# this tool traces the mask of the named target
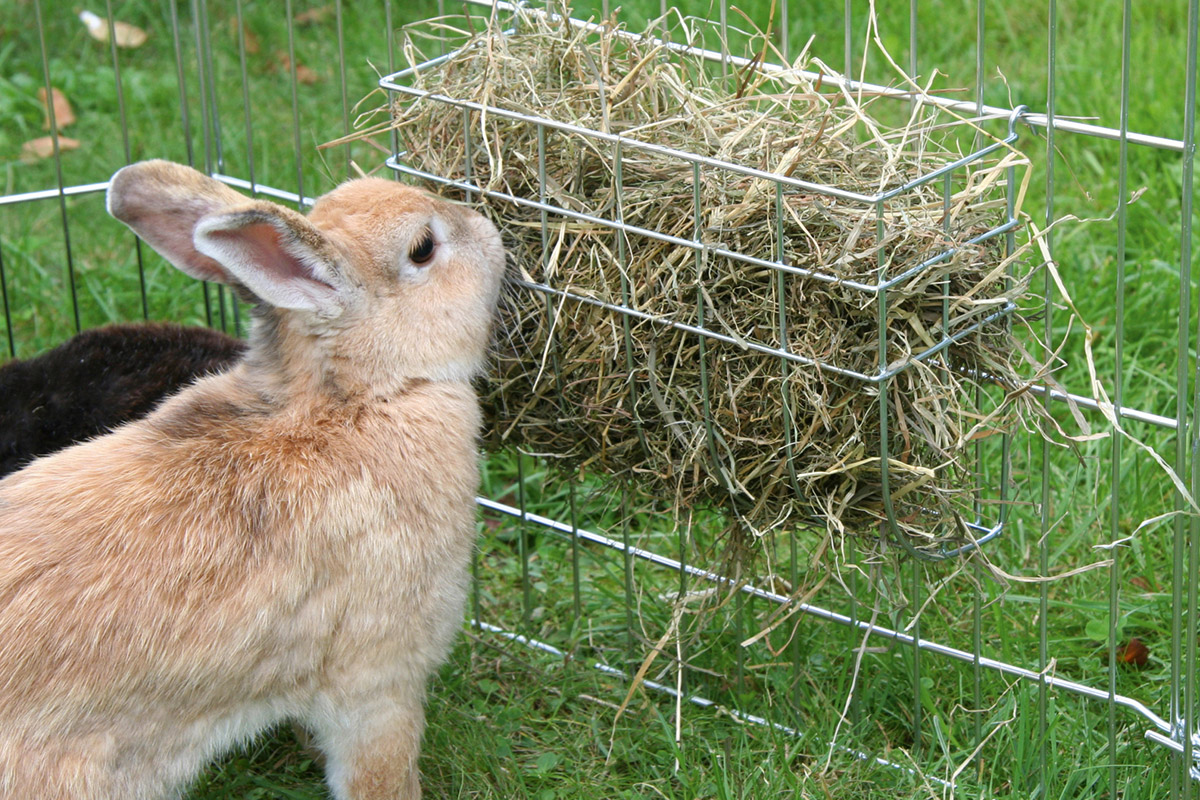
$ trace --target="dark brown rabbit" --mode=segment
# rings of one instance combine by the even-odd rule
[[[201,379],[136,423],[41,459],[0,481],[0,798],[166,798],[176,796],[204,764],[227,748],[286,718],[303,723],[325,755],[329,786],[338,800],[416,799],[425,686],[461,624],[474,542],[480,415],[472,382],[481,371],[505,264],[499,235],[481,215],[382,178],[348,182],[318,201],[308,218],[269,202],[252,201],[190,168],[157,161],[125,167],[111,181],[108,208],[186,273],[230,286],[256,304],[249,351],[231,370]]]
[[[217,330],[164,323],[127,323],[91,329],[36,357],[11,361],[0,366],[0,478],[40,457],[114,429],[123,423],[144,417],[160,402],[201,376],[221,371],[241,357],[246,344]]]

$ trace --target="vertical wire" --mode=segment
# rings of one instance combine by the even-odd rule
[[[54,106],[43,20],[41,12],[41,0],[34,0],[35,17],[40,47],[44,87],[46,95],[46,106],[51,132],[60,212],[66,261],[67,275],[73,315],[75,333],[81,332],[81,324],[79,306],[75,280],[75,271],[71,244],[69,220],[65,195],[58,127]]]
[[[794,456],[794,446],[796,442],[796,429],[795,414],[792,408],[790,389],[792,364],[787,358],[780,358],[782,385],[781,394],[785,432],[784,445],[784,457],[786,462],[789,485],[793,494],[799,499],[801,492]],[[784,270],[775,270],[778,318],[777,323],[777,345],[781,351],[790,352],[787,296],[787,278]],[[787,260],[785,245],[784,218],[784,196],[782,183],[775,183],[775,229],[776,246],[775,261],[781,265],[786,265]]]
[[[953,175],[949,172],[944,176],[942,190],[942,204],[943,234],[948,242],[951,241],[951,200],[953,184]],[[975,473],[979,476],[973,491],[974,499],[974,512],[978,523],[982,514],[981,507],[982,484],[984,472],[982,468],[981,444],[977,442],[974,455]],[[950,280],[948,274],[942,281],[941,337],[945,338],[949,336],[951,316]],[[973,615],[972,636],[975,667],[978,668],[980,655],[980,644],[975,634],[978,626],[979,588],[977,584],[973,589]],[[976,409],[981,407],[982,391],[977,383],[974,389]],[[951,378],[948,365],[943,372],[948,383]],[[944,414],[948,401],[944,400],[938,404]],[[914,608],[921,609],[921,604],[918,596],[913,603]],[[976,691],[976,709],[982,707]],[[973,716],[977,723],[980,715],[976,712]],[[913,635],[919,637],[919,633],[915,630]],[[920,690],[918,673],[918,698]],[[976,746],[980,742],[977,735]]]
[[[481,581],[480,569],[482,554],[482,547],[473,548],[471,563],[471,604],[472,612],[471,616],[475,630],[480,631],[482,627],[481,595],[480,591]]]
[[[207,78],[207,93],[203,95],[209,108],[207,135],[211,136],[215,167],[219,171],[225,171],[219,105],[217,101],[217,83],[213,61],[211,43],[212,39],[208,13],[208,0],[199,0],[200,17],[197,21],[197,29],[198,55],[201,60],[201,70]],[[225,289],[221,285],[220,292]]]
[[[388,74],[393,74],[397,71],[395,65],[395,35],[391,0],[387,0],[384,4]],[[393,125],[389,132],[392,155],[398,154],[400,149],[398,130]],[[400,180],[400,172],[392,171],[394,180]],[[388,104],[392,102],[392,96],[388,95]]]
[[[633,579],[634,562],[631,547],[630,525],[629,490],[627,481],[622,480],[620,494],[624,568],[623,580],[624,588],[624,604],[626,620],[626,663],[632,663],[635,658],[635,645],[636,641],[633,614],[634,602]]]
[[[698,363],[701,388],[702,412],[705,424],[707,449],[713,472],[718,482],[730,497],[735,497],[731,481],[725,470],[718,451],[712,411],[707,351],[707,336],[698,336]],[[695,249],[696,293],[696,323],[699,328],[704,328],[706,321],[706,304],[703,286],[708,251],[703,245],[703,212],[701,190],[703,175],[700,163],[693,162],[693,241],[699,246]]]
[[[741,645],[745,638],[746,594],[738,590],[734,597],[735,677],[735,690],[736,694],[735,705],[741,706],[741,699],[744,695],[746,689],[745,678],[745,658],[746,648]]]
[[[1124,0],[1122,15],[1121,76],[1120,91],[1116,282],[1114,337],[1114,379],[1113,394],[1114,414],[1119,420],[1123,403],[1123,369],[1126,257],[1128,142],[1132,0]],[[1120,611],[1119,596],[1121,581],[1121,549],[1113,548],[1111,552],[1112,564],[1109,571],[1109,702],[1107,710],[1107,738],[1109,762],[1108,778],[1110,799],[1118,797],[1117,712],[1115,699],[1117,694],[1117,636]],[[1120,515],[1122,437],[1114,434],[1111,438],[1110,506],[1109,529],[1113,542],[1121,538]]]
[[[176,69],[176,73],[180,102],[181,119],[187,156],[187,161],[190,166],[195,166],[195,157],[193,148],[187,88],[183,64],[184,60],[176,2],[167,3],[170,10]]]
[[[343,18],[343,0],[336,0],[335,5],[336,30],[342,111],[343,134],[348,137],[351,132],[350,117],[350,106],[348,97]],[[352,177],[351,156],[351,145],[348,143],[343,145],[346,177]]]
[[[225,168],[215,71],[212,60],[211,37],[207,0],[198,0],[195,7],[194,27],[197,50],[197,60],[204,125],[206,171],[211,174],[214,170],[223,172]],[[226,287],[219,283],[214,285],[217,303],[218,325],[222,331],[228,331],[228,324],[225,299],[227,295]],[[209,286],[204,286],[206,309],[211,326],[211,308],[209,304]]]
[[[106,0],[106,9],[109,35],[110,51],[114,72],[114,82],[117,96],[118,114],[122,135],[124,165],[132,163],[128,124],[120,65],[116,44],[115,23],[111,0]],[[138,271],[141,306],[143,319],[149,319],[149,314],[146,281],[143,255],[140,238],[132,234]]]
[[[614,144],[614,206],[615,216],[620,227],[614,231],[623,305],[628,308],[635,308],[635,299],[632,283],[629,277],[629,251],[626,232],[622,229],[624,223],[623,184],[623,142],[618,138]],[[621,314],[621,321],[630,406],[636,433],[644,454],[649,458],[651,450],[646,438],[639,410],[639,389],[635,377],[637,373],[631,319],[628,314]]]
[[[1184,694],[1182,701],[1182,741],[1184,749],[1179,771],[1183,787],[1183,800],[1194,797],[1200,777],[1200,765],[1197,761],[1195,737],[1200,733],[1197,717],[1197,669],[1200,604],[1197,585],[1200,580],[1200,518],[1188,514],[1190,547],[1188,554],[1186,662],[1183,678]],[[1180,261],[1189,265],[1188,287],[1190,292],[1190,266],[1192,259],[1192,232],[1197,84],[1198,32],[1200,25],[1200,0],[1190,0],[1188,17],[1188,34],[1184,121],[1184,151],[1182,176]],[[1200,418],[1200,364],[1198,364],[1193,409],[1194,418],[1190,434],[1192,497],[1200,496]],[[1196,340],[1200,343],[1200,327]]]
[[[463,108],[464,161],[464,181],[468,186],[473,185],[473,143],[471,122],[472,118],[470,109]],[[465,202],[469,203],[473,202],[474,192],[467,190],[464,194]]]
[[[1196,580],[1195,574],[1185,576],[1189,527],[1181,513],[1187,508],[1181,495],[1177,490],[1174,495],[1176,515],[1173,537],[1171,669],[1170,682],[1170,713],[1173,736],[1183,744],[1183,755],[1175,760],[1175,768],[1171,770],[1171,798],[1182,798],[1189,792],[1189,732],[1185,726],[1184,651],[1184,637],[1195,639],[1196,632],[1184,624],[1184,617],[1194,624],[1191,614],[1183,607],[1185,578],[1189,583]],[[1194,434],[1188,427],[1189,420],[1187,408],[1191,285],[1190,227],[1191,223],[1192,142],[1187,142],[1181,162],[1182,180],[1179,262],[1179,313],[1176,376],[1176,414],[1177,428],[1175,460],[1177,473],[1184,475],[1189,463],[1189,443]],[[1193,136],[1194,77],[1195,65],[1193,50],[1195,32],[1194,13],[1196,4],[1195,0],[1189,3],[1188,58],[1190,63],[1185,94],[1185,138]],[[1193,493],[1197,477],[1193,469],[1192,478]]]
[[[721,56],[721,75],[723,83],[728,77],[730,62],[730,54],[728,35],[728,21],[727,17],[728,7],[728,0],[720,0],[719,5],[719,24]]]
[[[853,50],[852,27],[852,0],[845,0],[844,9],[844,21],[843,25],[844,47],[844,66],[843,77],[848,78],[852,77],[853,67]]]
[[[912,756],[919,758],[923,750],[922,733],[923,714],[920,702],[920,648],[912,648]],[[917,0],[910,0],[908,7],[908,74],[913,80],[917,80]],[[922,604],[920,597],[920,577],[922,577],[922,564],[916,559],[912,559],[912,635],[920,640],[920,608]],[[881,360],[880,365],[881,370],[887,364],[887,360]],[[919,98],[913,97],[914,106],[920,102]],[[881,321],[881,325],[886,326],[886,321]],[[945,178],[949,182],[949,174]],[[949,214],[945,217],[949,222]]]
[[[573,476],[568,482],[568,495],[570,519],[572,533],[571,548],[572,592],[573,632],[578,631],[582,616],[581,574],[580,570],[581,552],[581,540],[579,533],[576,497],[576,480]]]
[[[984,584],[984,571],[981,557],[973,557],[974,582],[972,588],[972,656],[973,742],[977,748],[983,743],[983,670],[981,662],[983,645],[982,624]],[[985,91],[985,41],[986,17],[984,0],[976,0],[976,49],[975,82],[976,118],[982,117]],[[1002,461],[1000,480],[1000,510],[995,524],[1004,525],[1005,494],[1007,487],[1006,461]],[[1010,170],[1006,191],[1009,207],[1008,219],[1012,220],[1013,176]],[[982,138],[982,131],[976,128],[973,140],[973,149],[979,149]],[[976,405],[980,407],[984,394],[982,388],[977,383],[975,387]],[[948,307],[944,306],[943,329],[948,332]],[[1004,441],[1004,454],[1002,458],[1007,459],[1007,436]],[[1011,237],[1005,255],[1010,255],[1012,251]],[[981,516],[982,508],[977,506],[976,514]],[[949,184],[945,202],[949,202]],[[977,444],[976,456],[978,465],[979,449]],[[977,763],[982,764],[984,759],[980,757]],[[947,282],[947,296],[950,287]]]
[[[784,452],[790,489],[797,501],[801,496],[794,456],[794,447],[796,436],[794,415],[791,405],[791,364],[786,358],[780,358],[782,403],[785,429]],[[783,351],[790,352],[789,336],[786,273],[782,270],[775,270],[778,320],[777,346]],[[800,642],[794,628],[789,643],[791,667],[790,683],[791,691],[788,696],[791,706],[793,724],[799,725],[800,696],[800,664],[802,653]],[[785,212],[783,186],[778,181],[775,185],[775,260],[783,266],[787,261],[785,242],[784,217]],[[790,591],[794,597],[799,598],[799,575],[797,533],[790,530],[787,535],[789,548],[789,569]]]
[[[521,621],[523,633],[529,634],[531,630],[532,590],[530,576],[529,548],[528,544],[529,526],[527,515],[525,480],[525,454],[518,448],[516,453],[518,481],[517,486],[518,503],[521,513],[521,522],[518,529],[518,556],[521,563],[522,602]]]
[[[207,74],[204,68],[201,39],[203,26],[200,4],[203,0],[191,0],[191,4],[194,42],[196,49],[197,75],[199,87],[201,119],[200,123],[203,142],[204,154],[203,170],[207,174],[213,174],[212,140],[209,113],[211,109],[209,102]]]
[[[843,77],[848,79],[852,76],[853,70],[852,5],[852,0],[844,0],[843,25],[844,54]],[[847,634],[853,649],[860,646],[857,633],[857,625],[859,621],[858,582],[859,575],[857,569],[851,569],[848,583],[850,596],[849,615],[853,624]],[[859,693],[853,690],[850,699],[850,718],[853,729],[857,735],[860,718],[860,704],[858,699]],[[848,564],[853,564],[857,558],[857,547],[852,537],[844,546],[848,557]],[[852,681],[848,686],[852,689],[854,685]]]
[[[0,245],[0,301],[2,299],[8,346],[8,350],[10,358],[16,358],[16,353],[15,342],[12,319],[7,286],[7,280],[4,266],[3,255],[3,247]]]
[[[236,0],[235,10],[237,29],[240,73],[242,94],[245,147],[248,175],[251,192],[257,195],[257,186],[254,153],[254,143],[250,93],[248,79],[248,71],[246,53],[245,24],[243,10],[243,0]]]
[[[785,67],[791,64],[789,56],[790,52],[789,45],[790,34],[789,17],[789,11],[790,3],[786,0],[782,0],[779,4],[780,10],[780,48]]]
[[[688,557],[690,538],[690,526],[691,522],[690,517],[686,524],[677,524],[679,533],[679,561],[681,566],[679,570],[679,590],[677,602],[681,604],[685,602],[688,590],[688,573],[686,567],[690,563]],[[676,631],[677,646],[678,670],[677,689],[682,697],[687,690],[688,684],[684,667],[686,660],[683,649],[683,642],[685,638],[684,623],[682,618]]]
[[[253,195],[257,195],[257,186],[254,153],[254,145],[246,53],[246,30],[243,9],[243,0],[236,0],[235,8],[239,61],[239,71],[242,93],[245,146],[245,153],[247,165],[247,178],[250,184],[250,190]],[[235,336],[242,337],[242,326],[240,304],[236,294],[231,293]]]
[[[1046,199],[1045,238],[1046,250],[1053,258],[1052,225],[1054,214],[1054,177],[1056,90],[1057,0],[1049,0],[1048,9],[1046,167]],[[1038,682],[1038,796],[1045,797],[1047,789],[1048,723],[1048,688],[1044,675],[1049,662],[1048,647],[1048,585],[1042,581],[1039,585],[1039,617],[1038,626],[1039,670],[1043,673]],[[1050,487],[1049,483],[1050,455],[1049,445],[1044,439],[1041,443],[1041,484],[1040,535],[1038,549],[1039,575],[1046,576],[1049,570]],[[1045,346],[1052,347],[1053,323],[1050,270],[1044,270],[1044,326]],[[1050,400],[1045,395],[1042,401],[1048,415]]]
[[[200,108],[201,114],[200,124],[204,158],[203,171],[207,174],[211,174],[213,170],[211,154],[211,141],[208,117],[209,110],[206,79],[202,63],[202,51],[200,40],[202,24],[199,9],[199,0],[191,0],[190,4],[197,60],[197,76],[199,83]],[[213,310],[209,284],[202,281],[199,285],[203,297],[205,312],[205,322],[208,327],[214,327]]]
[[[919,758],[923,748],[922,734],[923,720],[922,691],[922,660],[920,647],[912,647],[911,651],[913,658],[913,732],[912,753],[915,758]],[[914,609],[911,622],[912,634],[918,641],[921,636],[920,610],[923,602],[921,593],[922,583],[922,564],[919,559],[910,558],[912,573],[912,585],[913,599],[910,607]]]
[[[298,208],[303,209],[304,190],[303,185],[303,163],[301,142],[297,71],[294,36],[294,24],[292,4],[292,0],[285,0],[286,25],[293,124],[293,143],[296,169],[297,203]]]
[[[918,17],[917,12],[918,4],[918,0],[910,0],[909,24],[910,26],[909,63],[910,77],[915,81],[918,76]],[[914,103],[918,99],[914,98]]]

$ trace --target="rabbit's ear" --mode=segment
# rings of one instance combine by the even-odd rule
[[[228,212],[206,216],[197,223],[193,238],[197,250],[217,263],[237,282],[243,285],[262,301],[279,308],[313,311],[324,316],[335,316],[343,309],[349,284],[339,267],[335,246],[302,215],[272,203],[259,201]]]
[[[193,241],[194,228],[200,219],[210,214],[246,204],[246,198],[223,184],[189,167],[161,160],[152,160],[131,165],[119,170],[110,181],[107,197],[107,207],[110,214],[130,227],[144,240],[181,270],[197,279],[230,283],[230,276],[218,262],[196,250]]]

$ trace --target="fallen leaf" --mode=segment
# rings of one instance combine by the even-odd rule
[[[54,121],[59,129],[73,124],[76,120],[72,107],[64,94],[58,89],[52,87],[51,92],[53,107]],[[46,91],[44,87],[38,89],[38,97],[43,106],[45,116],[43,130],[51,130],[50,108],[47,104]]]
[[[244,21],[241,27],[241,37],[244,43],[246,53],[250,55],[257,55],[261,49],[260,41],[256,35]],[[239,29],[237,25],[236,17],[230,19],[228,23],[230,31],[236,42],[239,35]]]
[[[45,159],[53,157],[54,153],[54,136],[45,136],[25,142],[22,146],[22,156],[26,158]],[[81,146],[79,141],[68,137],[58,136],[58,147],[60,152],[64,152],[77,149]]]
[[[306,85],[313,85],[320,81],[320,76],[316,71],[298,62],[295,64],[295,73],[297,82]],[[289,71],[291,67],[291,62],[287,54],[282,51],[276,51],[275,58],[281,70],[285,72]]]
[[[314,8],[297,14],[294,18],[296,25],[305,26],[317,24],[324,22],[334,11],[333,5],[329,4]]]
[[[112,27],[117,47],[131,49],[138,48],[146,42],[148,35],[143,29],[122,21],[114,20]],[[79,11],[79,17],[86,27],[91,36],[98,41],[105,42],[109,40],[109,25],[107,20],[87,10]]]
[[[1149,659],[1150,652],[1147,646],[1142,642],[1138,638],[1134,637],[1126,644],[1117,649],[1116,657],[1119,662],[1140,668],[1146,665]]]
[[[1144,578],[1140,576],[1135,576],[1130,579],[1130,583],[1146,592],[1152,591],[1149,582]]]
[[[299,83],[307,85],[312,85],[317,83],[320,79],[319,75],[313,70],[301,64],[297,64],[296,69],[296,78]]]

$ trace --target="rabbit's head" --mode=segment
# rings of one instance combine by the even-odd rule
[[[196,278],[224,283],[259,307],[249,360],[276,366],[290,380],[313,381],[339,392],[383,391],[413,378],[466,380],[481,372],[506,261],[497,229],[478,213],[402,184],[378,178],[351,180],[319,199],[307,217],[272,202],[248,199],[223,184],[188,167],[164,161],[146,161],[126,167],[115,174],[108,190],[108,209],[181,270]]]

